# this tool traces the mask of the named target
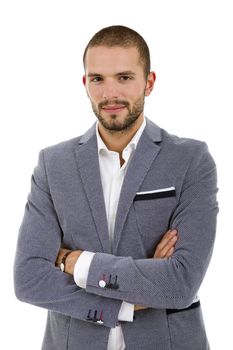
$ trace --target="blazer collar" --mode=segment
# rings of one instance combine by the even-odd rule
[[[147,134],[153,143],[154,142],[160,142],[162,139],[161,132],[161,128],[154,123],[149,118],[145,117],[146,121],[146,125],[144,130]],[[88,142],[91,138],[95,136],[96,130],[96,123],[98,122],[95,122],[86,132],[86,133],[82,135],[79,141],[79,144],[82,144]]]

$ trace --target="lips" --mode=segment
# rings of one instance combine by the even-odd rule
[[[113,106],[109,105],[102,108],[105,110],[116,110],[121,109],[125,107],[124,105],[111,105]]]
[[[114,115],[119,113],[125,109],[125,106],[123,105],[109,105],[104,107],[103,106],[103,111],[104,109],[105,113],[114,114]]]

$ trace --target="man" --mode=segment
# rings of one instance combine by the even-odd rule
[[[218,207],[216,199],[216,167],[205,143],[171,135],[144,116],[144,98],[152,92],[156,77],[155,73],[150,71],[150,58],[148,46],[142,37],[132,29],[122,26],[110,26],[96,33],[87,46],[83,56],[85,72],[83,82],[94,112],[98,120],[84,135],[40,151],[38,164],[32,176],[32,185],[19,235],[15,264],[15,293],[20,300],[48,309],[48,317],[42,350],[106,349],[187,350],[205,350],[209,348],[201,311],[201,306],[197,294],[210,261],[214,244]]]

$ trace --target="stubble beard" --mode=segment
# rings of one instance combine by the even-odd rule
[[[91,102],[92,108],[94,113],[103,127],[111,133],[121,132],[122,133],[126,132],[131,129],[139,117],[142,113],[144,109],[145,95],[143,95],[135,102],[131,110],[129,104],[127,101],[120,100],[116,101],[109,101],[109,100],[99,104],[98,108],[96,107],[92,101]],[[116,114],[111,114],[109,120],[105,119],[101,114],[102,109],[105,105],[109,105],[112,104],[118,104],[123,105],[128,109],[128,113],[124,118],[123,122],[119,122],[119,120],[117,120],[119,116]]]

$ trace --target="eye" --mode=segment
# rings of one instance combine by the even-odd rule
[[[102,78],[98,76],[91,78],[91,82],[98,82],[102,80]]]
[[[125,75],[121,76],[120,75],[120,80],[125,81],[133,79],[132,77]]]

